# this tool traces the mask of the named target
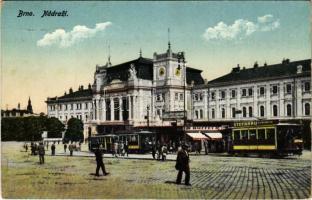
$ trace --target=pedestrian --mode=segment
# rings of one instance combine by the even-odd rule
[[[48,140],[46,143],[46,148],[48,151],[49,144]]]
[[[152,143],[152,153],[153,159],[155,159],[156,151],[156,146],[154,140]]]
[[[126,140],[124,148],[125,152],[125,153],[127,156],[128,158],[128,141]]]
[[[166,160],[167,152],[168,154],[167,150],[167,146],[165,145],[163,145],[161,150],[162,160],[163,161],[164,161]]]
[[[104,176],[108,175],[109,173],[106,172],[105,167],[103,160],[103,152],[101,147],[99,146],[101,145],[98,145],[94,153],[95,153],[96,161],[97,164],[95,176],[99,176],[99,171],[101,167]]]
[[[71,144],[69,146],[70,156],[73,156],[73,152],[74,148],[73,142],[71,142]]]
[[[157,160],[160,160],[161,154],[161,146],[158,140],[156,145],[157,155]]]
[[[115,157],[118,157],[117,153],[118,155],[118,144],[117,140],[114,144],[114,153]]]
[[[177,184],[181,184],[182,177],[183,171],[185,174],[185,185],[191,186],[190,185],[190,173],[189,160],[189,156],[187,151],[188,147],[186,144],[183,144],[181,149],[178,151],[176,163],[175,167],[178,172],[176,183]]]
[[[121,156],[125,157],[123,156],[125,156],[124,146],[124,142],[121,142],[121,146],[120,144],[121,148],[120,146],[121,152]]]
[[[64,143],[64,153],[66,154],[67,147],[67,143]]]
[[[31,142],[31,155],[35,155],[35,152],[34,154],[35,151],[34,144],[35,143]]]
[[[38,147],[39,158],[39,162],[40,164],[44,164],[44,160],[45,150],[43,142],[40,142],[39,146]]]
[[[122,153],[121,150],[122,150],[121,147],[121,141],[119,141],[118,146],[118,154],[120,157]]]
[[[54,156],[55,155],[55,151],[56,147],[55,146],[55,141],[51,146],[51,155]]]

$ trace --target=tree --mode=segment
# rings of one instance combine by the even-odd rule
[[[75,118],[71,118],[68,122],[67,125],[67,129],[65,133],[65,138],[63,138],[67,141],[83,141],[83,122],[79,119]]]
[[[65,127],[63,123],[58,119],[54,117],[50,118],[47,118],[46,121],[46,129],[48,133],[48,137],[51,138],[61,138],[62,136],[62,132],[66,129],[63,127]]]

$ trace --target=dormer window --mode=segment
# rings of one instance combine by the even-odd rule
[[[297,68],[297,74],[301,74],[302,72],[303,66],[302,65],[298,65]]]

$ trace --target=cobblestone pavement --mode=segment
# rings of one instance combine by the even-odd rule
[[[144,198],[153,199],[157,198],[212,199],[306,199],[311,197],[311,165],[312,153],[305,150],[302,156],[283,159],[277,159],[246,157],[232,157],[219,154],[209,155],[191,156],[191,186],[179,185],[174,184],[176,178],[175,161],[165,161],[147,160],[152,155],[130,155],[131,159],[104,157],[106,168],[111,174],[107,177],[94,177],[95,161],[93,154],[75,152],[73,157],[63,154],[62,145],[57,145],[57,157],[49,156],[51,152],[47,151],[46,163],[42,166],[38,165],[38,156],[31,157],[24,152],[16,151],[19,147],[15,144],[2,144],[2,188],[7,197],[14,198],[36,197],[55,198]],[[171,159],[175,159],[175,155],[171,155]],[[102,189],[97,186],[100,182]],[[42,188],[37,191],[37,187]],[[32,196],[27,195],[32,192]]]
[[[250,158],[207,156],[193,156],[191,164],[191,180],[192,188],[197,188],[203,191],[202,198],[219,199],[294,199],[307,198],[311,196],[311,161],[298,158],[284,159]],[[146,184],[157,183],[174,183],[177,172],[173,169],[174,163],[170,163],[171,167],[166,170],[160,169],[151,174],[141,174],[131,173],[126,177],[126,181]],[[180,186],[183,188],[187,188],[187,186]]]

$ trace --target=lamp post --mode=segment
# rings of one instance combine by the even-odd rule
[[[151,106],[147,105],[147,125],[149,131],[149,113],[150,107]]]
[[[182,61],[184,73],[183,72],[184,77],[183,78],[183,90],[184,94],[183,99],[183,134],[184,132],[183,137],[184,143],[186,139],[185,132],[186,116],[186,107],[185,103],[186,99],[186,85],[185,87],[186,80],[186,76],[185,61],[184,52],[179,52],[178,55],[178,69],[181,70],[181,64],[180,66],[181,61]]]

